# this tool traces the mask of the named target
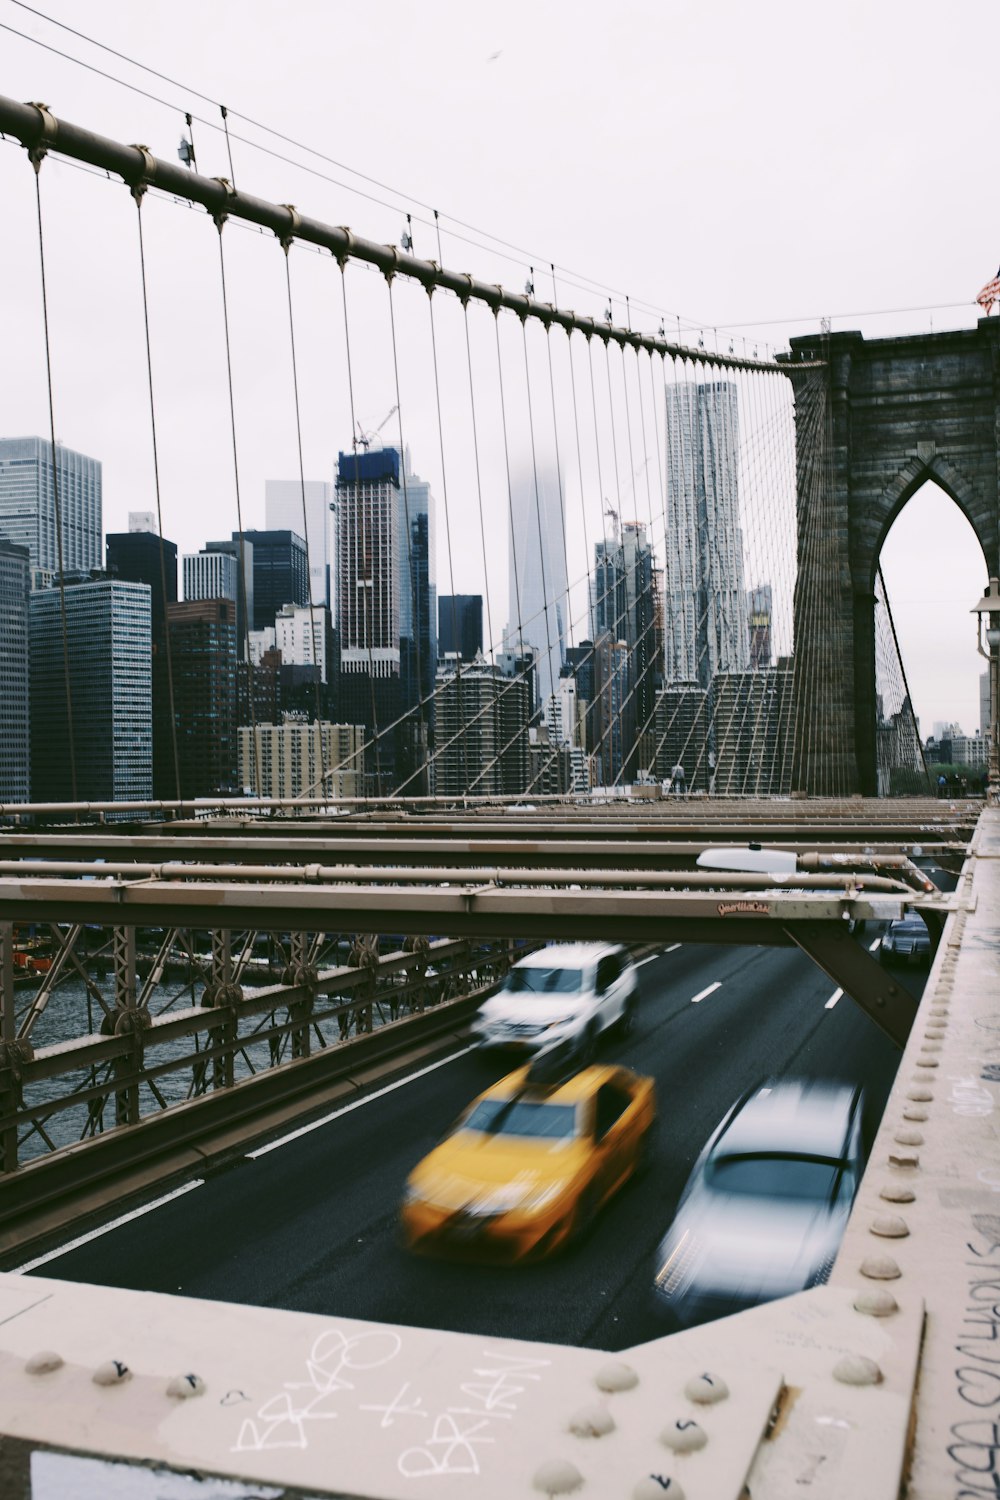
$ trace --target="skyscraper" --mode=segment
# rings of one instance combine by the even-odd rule
[[[184,597],[187,602],[215,599],[228,599],[235,605],[237,601],[239,581],[237,558],[228,551],[206,549],[196,554],[185,554],[182,559]]]
[[[369,452],[340,453],[338,461],[336,531],[337,602],[341,668],[341,715],[344,721],[363,725],[375,735],[370,762],[378,793],[390,792],[397,783],[397,753],[400,738],[395,729],[382,733],[399,718],[401,698],[399,518],[400,457],[394,448]],[[411,784],[404,789],[412,794],[419,789]]]
[[[169,799],[176,796],[178,783],[173,754],[173,730],[171,714],[172,687],[169,670],[170,659],[166,628],[166,606],[177,601],[177,548],[175,543],[159,537],[154,530],[132,525],[137,513],[131,513],[129,532],[109,534],[106,539],[107,576],[129,582],[142,583],[149,587],[151,607],[153,793],[156,798]]]
[[[591,589],[591,627],[595,641],[605,634],[627,646],[627,693],[637,735],[651,732],[657,679],[662,673],[662,611],[659,596],[659,575],[655,567],[652,547],[643,524],[635,521],[622,524],[620,535],[595,542],[595,561]],[[625,752],[630,771],[634,745],[626,745]]]
[[[772,589],[770,584],[759,584],[748,593],[750,668],[756,671],[772,665]]]
[[[437,669],[438,741],[435,759],[435,791],[440,795],[521,795],[525,790],[528,777],[528,752],[529,686],[525,678],[508,678],[497,664],[487,663],[480,655],[460,671],[457,657],[448,657]]]
[[[28,663],[29,615],[29,557],[27,549],[0,539],[0,717],[4,730],[0,738],[0,802],[11,803],[29,801],[30,783],[29,740],[29,667]]]
[[[403,708],[414,709],[423,699],[418,716],[432,731],[434,720],[433,694],[438,654],[438,619],[435,560],[435,506],[429,483],[412,472],[408,449],[403,456],[397,500],[399,545],[399,622]]]
[[[376,450],[339,454],[336,493],[337,613],[341,661],[340,716],[378,730],[395,723],[391,734],[380,734],[371,759],[387,790],[390,773],[410,796],[427,789],[425,763],[434,724],[434,677],[437,660],[437,616],[434,562],[434,502],[429,483],[413,473],[408,455],[391,446]]]
[[[32,796],[41,802],[72,799],[72,763],[76,770],[76,799],[91,801],[142,800],[152,796],[151,610],[150,589],[146,584],[103,579],[64,587],[69,667],[71,715],[66,700],[60,592],[57,588],[35,591],[30,600],[31,762]]]
[[[666,681],[696,682],[706,688],[716,673],[743,671],[748,664],[749,630],[739,506],[739,427],[737,387],[729,381],[716,381],[702,384],[687,383],[666,386],[667,536],[666,595]]]
[[[332,513],[334,502],[334,487],[325,480],[265,480],[265,526],[271,531],[291,531],[302,537],[304,529],[308,550],[308,568],[311,602],[318,605],[331,605]],[[303,520],[303,491],[305,503],[305,524]],[[280,602],[307,602],[288,599]]]
[[[54,481],[51,442],[39,437],[0,439],[0,535],[28,549],[32,568],[55,574],[60,568],[56,507],[57,488],[62,538],[62,572],[76,572],[86,573],[102,567],[102,463],[57,443]]]
[[[252,547],[253,596],[250,623],[252,629],[259,629],[272,625],[278,612],[284,604],[308,604],[310,600],[310,583],[305,541],[295,528],[272,530],[249,530],[244,532],[244,544]],[[239,532],[232,535],[233,543],[239,545]]]
[[[543,471],[536,473],[529,469],[511,477],[512,526],[509,541],[509,612],[504,644],[521,654],[531,645],[538,651],[538,690],[543,704],[557,683],[570,637],[566,615],[568,582],[567,577],[563,501],[557,475]]]
[[[236,731],[237,689],[236,610],[233,600],[219,597],[169,604],[166,610],[175,680],[175,704],[181,797],[190,798],[237,791],[237,750]]]
[[[440,657],[457,654],[467,663],[483,651],[483,601],[481,595],[441,595],[438,600],[438,653]]]

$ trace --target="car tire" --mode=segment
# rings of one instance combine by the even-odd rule
[[[629,1037],[634,1030],[638,1004],[638,995],[633,991],[627,999],[621,1016],[617,1022],[615,1029],[618,1036],[623,1039]]]
[[[655,1119],[642,1137],[638,1148],[632,1174],[633,1179],[638,1179],[646,1175],[650,1168],[657,1142],[658,1131]]]
[[[590,1022],[583,1033],[576,1055],[576,1061],[579,1068],[587,1067],[593,1062],[597,1048],[597,1027],[595,1022]]]
[[[592,1186],[583,1193],[574,1214],[570,1243],[574,1246],[578,1246],[585,1242],[591,1233],[597,1217],[598,1203],[596,1192]]]

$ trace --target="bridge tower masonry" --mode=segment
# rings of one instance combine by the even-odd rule
[[[927,480],[935,482],[955,501],[975,532],[984,555],[983,579],[1000,568],[1000,322],[982,318],[974,329],[867,341],[860,332],[816,333],[794,338],[784,361],[794,389],[797,450],[798,579],[795,604],[796,717],[793,788],[810,795],[876,795],[875,576],[885,536],[904,505]],[[824,401],[817,406],[817,369],[795,368],[817,360],[826,363]],[[969,579],[970,600],[980,586],[980,579]]]

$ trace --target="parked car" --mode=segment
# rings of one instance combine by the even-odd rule
[[[847,1084],[786,1081],[761,1085],[743,1097],[724,1117],[696,1162],[670,1230],[659,1247],[654,1283],[656,1306],[675,1325],[687,1326],[826,1282],[831,1270],[858,1187],[863,1166],[862,1090]]]
[[[472,1028],[483,1047],[502,1048],[531,1054],[564,1043],[582,1062],[591,1058],[601,1033],[613,1027],[623,1034],[632,1029],[638,998],[638,975],[625,948],[592,942],[549,946],[526,955],[507,973],[500,991],[481,1006]]]
[[[501,1079],[472,1102],[447,1137],[418,1164],[408,1179],[400,1216],[405,1242],[413,1251],[514,1261],[551,1255],[587,1229],[602,1206],[628,1180],[640,1162],[656,1116],[653,1081],[621,1067],[591,1066],[568,1077],[557,1071],[551,1082],[536,1062]]]
[[[895,962],[917,965],[929,964],[931,951],[930,937],[923,919],[917,912],[911,912],[891,922],[882,937],[879,952],[880,961],[884,963]]]

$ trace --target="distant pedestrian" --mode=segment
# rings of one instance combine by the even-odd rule
[[[686,791],[686,780],[685,771],[683,765],[679,763],[674,766],[672,771],[671,786],[672,791],[678,795],[683,795]]]
[[[947,779],[944,773],[941,773],[937,779],[937,786],[938,790],[937,794],[939,799],[945,797],[947,793]]]

